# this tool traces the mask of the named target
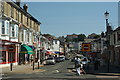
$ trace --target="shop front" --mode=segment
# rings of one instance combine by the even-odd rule
[[[0,58],[1,56],[2,61],[0,63],[0,67],[4,67],[9,66],[10,63],[13,63],[13,65],[17,65],[18,63],[18,58],[19,48],[19,44],[20,43],[11,41],[5,40],[1,40],[2,42],[0,45],[1,46],[0,50],[2,54],[1,54]]]
[[[21,49],[19,57],[19,64],[23,64],[30,63],[30,62],[33,57],[34,52],[33,52],[32,48],[26,45],[21,45]]]

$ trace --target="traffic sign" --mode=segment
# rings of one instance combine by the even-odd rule
[[[9,45],[8,47],[8,51],[11,52],[15,52],[15,45]]]
[[[90,50],[90,43],[83,43],[82,46],[82,51],[87,52],[91,51]]]

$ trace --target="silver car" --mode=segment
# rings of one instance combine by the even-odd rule
[[[48,57],[46,60],[46,64],[55,64],[56,62],[54,57]]]
[[[82,64],[84,65],[88,64],[89,61],[87,57],[83,57],[82,60]]]

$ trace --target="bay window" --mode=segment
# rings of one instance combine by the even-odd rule
[[[2,23],[2,34],[5,34],[5,25],[3,20]]]
[[[13,37],[15,36],[15,29],[13,23],[11,26],[12,30],[11,28],[12,35],[10,36]]]
[[[9,21],[2,21],[2,34],[9,34]]]
[[[18,25],[14,24],[16,25],[12,24],[11,25],[11,37],[18,37]]]

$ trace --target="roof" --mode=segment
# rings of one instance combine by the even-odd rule
[[[8,3],[16,8],[28,17],[30,18],[39,24],[41,24],[41,22],[40,22],[30,14],[24,10],[24,9],[19,6],[14,2],[13,1],[11,2],[6,2]]]

